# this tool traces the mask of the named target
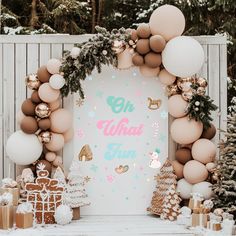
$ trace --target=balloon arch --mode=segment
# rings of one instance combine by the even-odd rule
[[[18,115],[18,120],[21,130],[16,132],[9,137],[6,148],[7,153],[11,160],[19,165],[36,165],[42,161],[46,166],[62,166],[62,157],[57,154],[69,140],[73,137],[72,116],[69,111],[61,107],[60,96],[64,97],[71,93],[79,92],[81,99],[85,98],[81,82],[96,69],[101,72],[102,65],[112,65],[120,69],[128,69],[133,65],[139,67],[143,76],[159,78],[160,82],[166,86],[166,92],[169,98],[168,103],[169,112],[175,119],[171,125],[171,138],[181,146],[176,153],[176,160],[172,162],[176,174],[179,180],[178,187],[182,198],[188,198],[193,184],[202,184],[202,188],[206,188],[206,181],[216,153],[216,146],[209,140],[214,137],[216,130],[211,121],[211,112],[217,109],[210,97],[206,95],[207,80],[196,75],[204,61],[204,53],[200,44],[194,39],[188,36],[181,36],[185,27],[185,17],[179,9],[170,5],[165,5],[156,9],[151,15],[149,24],[142,23],[135,29],[123,29],[108,31],[103,28],[97,27],[98,33],[87,41],[76,45],[72,50],[65,53],[62,59],[50,59],[46,65],[39,68],[36,74],[31,74],[26,77],[26,86],[33,90],[31,97],[25,100],[22,105],[22,109]]]

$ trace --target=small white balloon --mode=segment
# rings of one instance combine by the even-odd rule
[[[165,48],[162,53],[162,62],[166,70],[170,73],[176,76],[186,78],[184,77],[189,77],[193,75],[199,71],[203,64],[204,60],[204,52],[202,47],[199,42],[192,38],[193,37],[185,36],[179,36],[172,39],[167,43]]]
[[[15,163],[19,165],[27,165],[31,164],[37,160],[40,156],[43,150],[42,145],[35,134],[27,134],[20,130],[14,133],[8,138],[6,146],[6,152],[10,159]]]
[[[179,180],[177,184],[177,192],[179,192],[180,197],[183,199],[189,199],[191,197],[192,189],[193,185],[189,183],[183,178]]]
[[[60,89],[64,86],[65,82],[65,80],[62,75],[58,74],[54,74],[50,77],[49,82],[50,86],[54,89]]]
[[[61,61],[57,59],[54,58],[50,59],[47,63],[47,69],[50,74],[58,74],[61,66]]]
[[[204,200],[207,200],[211,198],[213,194],[212,188],[212,184],[208,182],[204,181],[193,185],[192,192],[193,193],[199,193],[203,196]]]
[[[75,59],[79,56],[81,49],[77,47],[73,47],[70,53],[71,57],[74,59]]]

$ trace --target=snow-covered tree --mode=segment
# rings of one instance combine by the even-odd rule
[[[66,186],[65,203],[71,207],[72,208],[82,207],[83,206],[88,205],[90,204],[88,200],[87,199],[88,195],[86,193],[85,186],[85,182],[86,182],[83,176],[80,175],[79,170],[79,164],[80,164],[78,159],[73,159],[72,163],[69,169],[69,173],[67,178],[68,180],[68,182]]]
[[[57,179],[58,181],[58,185],[64,187],[66,186],[66,180],[63,170],[62,171],[61,167],[57,167],[57,168],[53,176],[53,179]]]

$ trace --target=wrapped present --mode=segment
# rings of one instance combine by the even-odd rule
[[[203,227],[207,227],[208,218],[208,214],[200,213],[199,214],[193,213],[192,216],[192,227],[198,227],[196,226]]]
[[[29,228],[33,226],[33,211],[32,204],[27,202],[20,204],[17,209],[16,214],[16,227],[21,228]]]
[[[203,200],[204,200],[202,195],[198,193],[191,193],[191,197],[192,196],[189,201],[189,208],[193,210],[193,209],[198,208],[199,208]]]
[[[15,207],[16,206],[18,205],[19,195],[20,195],[19,188],[17,184],[17,182],[10,178],[6,178],[2,180],[2,186],[0,190],[1,195],[2,194],[6,192],[7,192],[11,193],[13,197],[12,203]]]
[[[177,224],[181,225],[190,226],[191,226],[191,209],[189,207],[183,206],[180,210],[181,214],[177,216]]]
[[[209,216],[210,220],[207,223],[207,228],[210,230],[216,231],[220,231],[221,229],[221,217],[214,214],[215,213],[210,213]]]
[[[13,213],[12,198],[12,194],[8,193],[3,193],[0,197],[0,229],[8,229],[13,227]]]
[[[75,208],[71,209],[73,210],[73,216],[72,220],[79,220],[80,218],[80,207]]]
[[[223,213],[223,221],[221,225],[222,226],[222,230],[225,236],[226,235],[234,235],[234,222],[235,224],[234,220],[234,216],[231,214],[227,213]]]

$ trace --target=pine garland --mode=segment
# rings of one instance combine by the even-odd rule
[[[110,32],[103,28],[97,26],[96,29],[98,33],[88,40],[89,41],[74,45],[79,48],[80,52],[77,58],[72,58],[69,51],[66,51],[64,55],[61,68],[61,72],[63,72],[66,83],[61,90],[61,93],[63,97],[68,95],[70,93],[74,93],[79,91],[80,97],[84,100],[84,92],[81,83],[81,81],[85,80],[87,76],[91,75],[91,74],[96,67],[98,73],[101,73],[102,65],[110,65],[117,66],[117,54],[113,49],[114,41],[120,41],[127,45],[130,38],[129,32],[123,28],[119,29],[120,30],[115,29]]]

